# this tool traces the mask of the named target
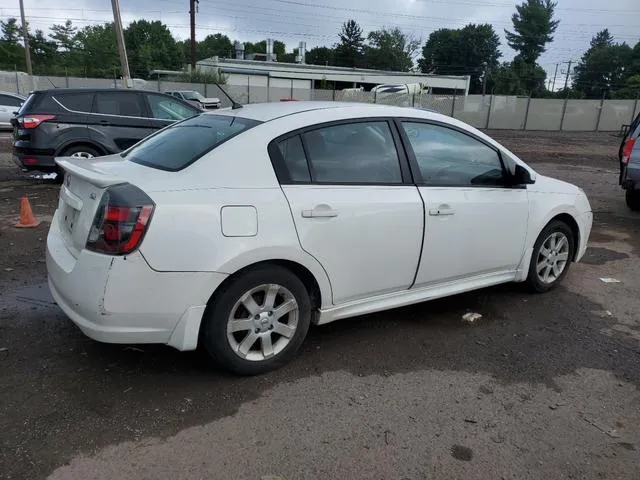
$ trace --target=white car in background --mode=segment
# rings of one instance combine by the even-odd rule
[[[165,93],[181,99],[203,110],[219,109],[221,105],[220,99],[216,97],[205,97],[197,91],[193,90],[183,90],[179,91],[167,91]]]
[[[0,91],[0,128],[5,129],[11,129],[12,127],[10,121],[15,115],[13,114],[18,111],[21,105],[25,102],[26,98],[21,95],[13,93]]]
[[[185,351],[202,345],[221,365],[240,374],[258,374],[290,362],[302,344],[311,322],[321,324],[507,282],[527,282],[535,291],[547,291],[563,279],[572,263],[584,256],[592,224],[592,211],[584,192],[576,186],[540,175],[487,135],[453,118],[423,110],[387,106],[329,102],[279,102],[205,113],[162,129],[121,154],[92,159],[59,158],[56,163],[67,172],[47,240],[47,264],[50,288],[57,303],[85,334],[98,341],[120,343],[163,343]]]

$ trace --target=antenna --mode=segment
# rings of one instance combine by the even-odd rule
[[[232,109],[239,109],[243,107],[242,104],[241,104],[237,102],[223,89],[221,85],[216,83],[215,85],[222,91],[227,98],[231,101],[232,105]]]

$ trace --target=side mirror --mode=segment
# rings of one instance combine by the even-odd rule
[[[521,185],[534,184],[535,180],[531,176],[529,170],[518,164],[516,164],[514,173],[512,177],[512,185]]]

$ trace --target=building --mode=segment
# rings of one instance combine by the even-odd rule
[[[395,72],[375,70],[313,65],[305,64],[305,43],[300,41],[297,63],[279,63],[273,51],[273,42],[267,39],[267,54],[253,54],[250,59],[245,59],[243,43],[235,42],[236,59],[214,57],[198,61],[195,68],[203,73],[216,72],[225,74],[228,86],[261,87],[268,91],[279,91],[283,94],[288,91],[298,99],[311,99],[311,90],[326,88],[339,90],[362,87],[364,91],[369,91],[377,85],[389,85],[420,84],[422,88],[431,91],[435,89],[441,93],[468,95],[470,76],[448,76],[403,72]]]

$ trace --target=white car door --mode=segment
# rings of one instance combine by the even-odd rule
[[[419,189],[425,204],[425,232],[423,250],[415,287],[434,285],[482,275],[488,277],[515,273],[523,254],[528,222],[529,206],[527,190],[521,186],[510,186],[499,151],[469,134],[445,125],[415,121],[402,121],[401,134],[409,146],[409,157]]]
[[[318,260],[327,273],[331,283],[334,305],[406,289],[412,285],[418,266],[423,230],[423,204],[416,186],[411,183],[406,156],[395,146],[401,142],[392,123],[378,119],[371,121],[333,123],[312,130],[308,129],[276,140],[271,145],[269,150],[290,207],[302,248]]]

